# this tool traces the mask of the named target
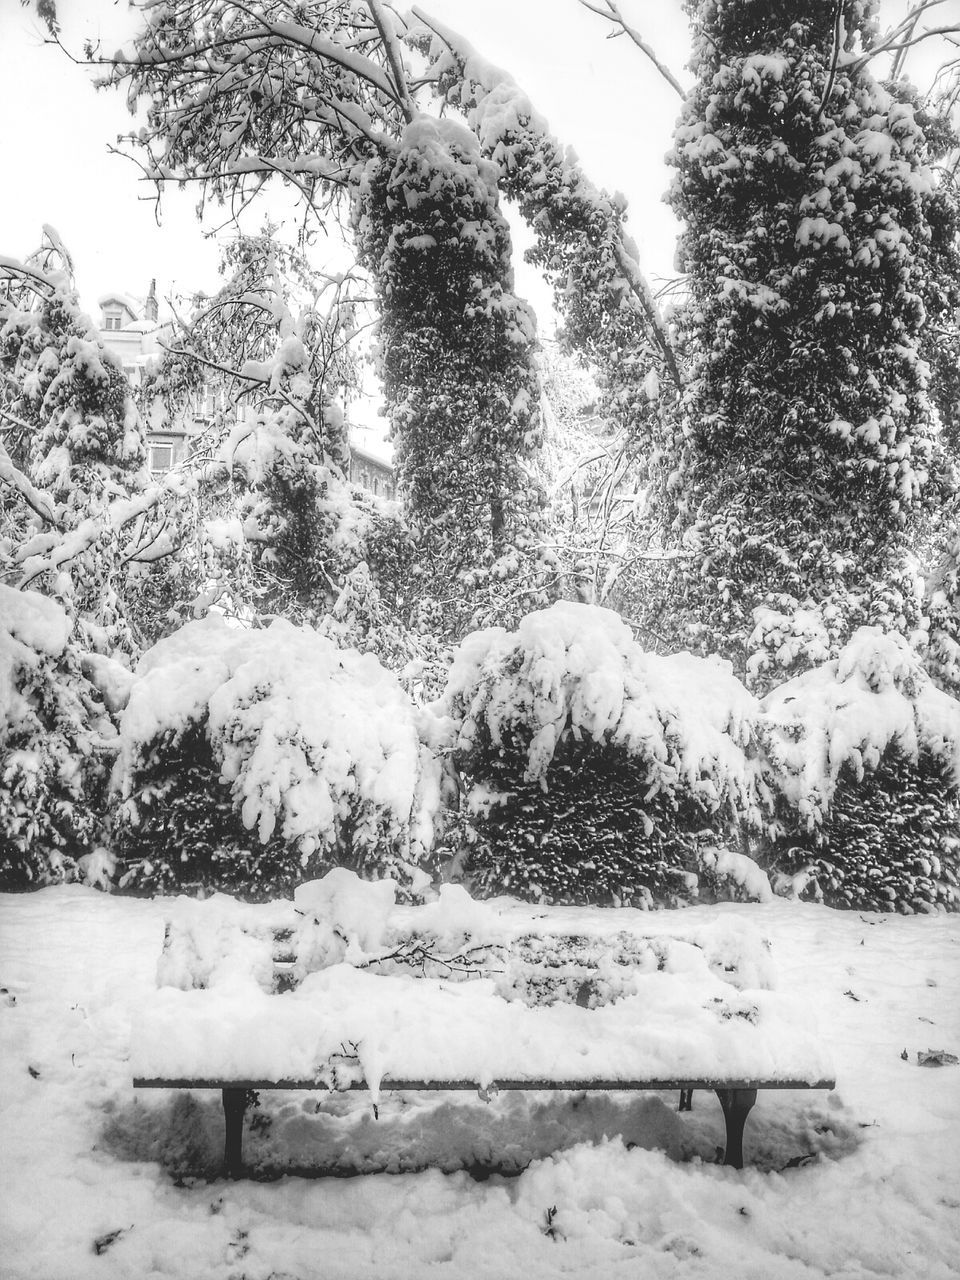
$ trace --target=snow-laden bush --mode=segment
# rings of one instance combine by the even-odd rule
[[[960,528],[955,527],[947,532],[938,558],[925,584],[925,610],[928,627],[924,657],[926,667],[936,685],[954,697],[960,697]]]
[[[771,787],[778,796],[771,863],[800,890],[820,896],[831,905],[869,909],[928,910],[940,905],[960,909],[960,807],[960,704],[933,684],[918,658],[901,636],[861,627],[837,658],[782,685],[764,699],[759,727]]]
[[[700,872],[744,881],[743,862],[712,856],[701,864],[698,847],[712,850],[739,825],[759,826],[763,796],[753,749],[756,703],[725,663],[679,655],[663,657],[643,652],[617,614],[604,609],[565,602],[527,615],[513,633],[494,627],[471,635],[459,646],[438,711],[453,719],[453,760],[462,778],[472,881],[481,890],[504,890],[533,900],[615,902],[647,906],[696,896]]]
[[[118,798],[117,837],[128,886],[153,889],[202,886],[234,889],[248,896],[271,896],[340,862],[364,872],[402,870],[431,844],[439,797],[439,764],[419,736],[416,711],[393,676],[371,655],[340,648],[314,631],[278,619],[266,630],[240,630],[214,616],[186,625],[143,657],[121,724],[121,750],[113,783]]]
[[[86,874],[96,880],[101,857],[96,848],[100,824],[100,808],[105,772],[96,750],[98,739],[113,732],[96,690],[82,672],[80,655],[71,641],[73,623],[58,603],[31,591],[17,591],[0,584],[0,889],[34,887]]]

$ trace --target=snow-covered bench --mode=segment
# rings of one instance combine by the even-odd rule
[[[344,871],[299,890],[297,902],[254,908],[219,896],[200,904],[181,901],[167,931],[158,974],[160,986],[135,1027],[133,1050],[135,1088],[221,1089],[226,1125],[224,1168],[231,1177],[241,1175],[243,1120],[250,1090],[369,1090],[374,1101],[390,1090],[472,1090],[487,1098],[499,1090],[679,1090],[686,1110],[694,1089],[713,1089],[721,1101],[726,1127],[725,1163],[742,1168],[744,1123],[760,1089],[833,1089],[832,1071],[804,1006],[774,989],[770,947],[739,923],[693,911],[656,914],[622,910],[532,907],[512,900],[474,903],[461,888],[446,887],[437,901],[421,907],[396,906],[392,882],[364,883]]]

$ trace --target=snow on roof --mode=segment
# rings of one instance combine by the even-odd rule
[[[112,303],[118,303],[128,311],[135,320],[142,316],[144,305],[144,300],[123,292],[114,291],[105,294],[98,298],[98,305],[102,308]]]
[[[393,445],[387,440],[383,430],[357,425],[347,420],[348,442],[351,453],[374,462],[380,465],[392,468],[394,459]]]

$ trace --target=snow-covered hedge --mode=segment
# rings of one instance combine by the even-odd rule
[[[97,880],[102,859],[97,851],[104,770],[96,750],[97,739],[111,734],[110,724],[96,689],[81,671],[80,655],[71,642],[72,622],[58,603],[37,593],[0,586],[0,889],[31,887],[84,875]]]
[[[121,724],[121,748],[113,784],[120,801],[116,830],[127,884],[153,889],[210,885],[260,897],[282,891],[340,861],[365,871],[393,869],[417,860],[431,843],[439,799],[439,765],[419,736],[416,711],[394,677],[371,655],[340,648],[312,630],[278,620],[265,630],[239,630],[212,616],[185,626],[144,655]]]
[[[753,750],[757,704],[726,664],[680,654],[668,658],[643,652],[617,614],[604,609],[563,602],[525,616],[514,633],[495,627],[470,635],[459,647],[438,711],[454,720],[453,759],[463,779],[473,882],[479,888],[504,890],[533,900],[616,902],[640,905],[695,897],[700,874],[726,875],[742,882],[755,867],[746,859],[712,856],[701,862],[700,849],[715,850],[738,825],[760,826],[764,785]]]
[[[837,658],[803,674],[772,691],[763,702],[760,729],[771,786],[778,798],[771,865],[833,905],[920,911],[938,906],[960,907],[960,807],[960,704],[933,684],[913,650],[901,636],[866,627],[859,629]]]

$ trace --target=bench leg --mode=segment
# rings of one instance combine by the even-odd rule
[[[242,1088],[233,1088],[223,1087],[222,1092],[222,1102],[225,1121],[224,1172],[228,1178],[240,1178],[243,1172],[242,1147],[243,1125],[246,1107],[246,1090]]]
[[[743,1135],[746,1119],[756,1101],[757,1089],[716,1089],[723,1110],[726,1132],[726,1144],[723,1164],[739,1169],[743,1168]]]

